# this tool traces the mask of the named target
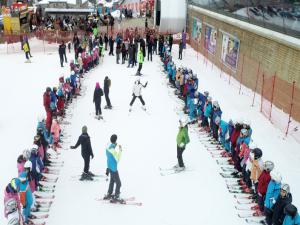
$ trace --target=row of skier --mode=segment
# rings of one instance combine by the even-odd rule
[[[169,50],[169,46],[165,43],[161,57],[163,70],[169,81],[170,87],[175,88],[174,92],[184,103],[183,111],[188,115],[189,120],[189,124],[198,124],[201,133],[209,135],[211,143],[218,145],[223,151],[220,155],[230,158],[230,163],[234,165],[235,170],[230,174],[231,176],[241,178],[240,183],[244,188],[245,192],[250,193],[254,192],[255,199],[259,206],[257,209],[261,215],[265,215],[267,225],[282,225],[300,224],[300,218],[296,207],[292,203],[292,196],[290,192],[290,187],[287,183],[283,183],[280,173],[274,170],[274,163],[271,161],[262,161],[262,150],[252,145],[252,138],[251,140],[252,130],[250,121],[235,119],[231,119],[228,121],[222,120],[222,111],[218,102],[213,100],[208,91],[201,92],[198,88],[198,77],[192,70],[185,67],[180,67],[177,69]],[[184,165],[179,163],[180,168]]]
[[[36,218],[31,212],[39,212],[39,192],[52,192],[54,185],[50,183],[56,182],[56,178],[50,178],[44,174],[57,175],[57,170],[56,166],[60,166],[51,157],[58,154],[58,150],[63,136],[60,124],[65,116],[65,111],[70,105],[73,99],[80,95],[81,86],[80,79],[88,72],[99,64],[98,48],[96,47],[82,54],[78,54],[77,61],[71,60],[70,65],[70,75],[65,79],[62,75],[59,79],[58,87],[47,87],[43,95],[43,103],[47,117],[39,116],[35,137],[34,135],[33,145],[29,148],[24,150],[22,154],[17,159],[18,177],[12,179],[6,187],[4,193],[4,215],[8,220],[8,224],[12,225],[27,224],[33,224],[32,219]],[[50,182],[49,186],[41,181]],[[107,90],[107,101],[110,102],[108,94]],[[109,81],[107,81],[108,90],[109,88]],[[51,155],[51,150],[55,151]],[[89,56],[95,55],[94,58]]]

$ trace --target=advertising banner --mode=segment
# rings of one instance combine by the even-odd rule
[[[240,40],[228,34],[224,33],[223,32],[222,48],[221,59],[223,63],[231,68],[231,69],[235,70],[237,69],[239,50],[240,44]]]
[[[216,51],[217,43],[217,30],[213,27],[209,25],[206,24],[205,27],[205,47],[208,51],[210,53],[214,55],[215,55]]]

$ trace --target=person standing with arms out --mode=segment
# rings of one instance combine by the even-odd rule
[[[181,60],[182,60],[183,44],[182,40],[180,40],[179,47],[179,55],[178,59]]]
[[[137,60],[139,65],[138,69],[136,73],[136,75],[141,76],[142,74],[141,75],[141,71],[143,64],[144,60],[144,56],[142,51],[140,47],[138,51]]]
[[[186,146],[190,141],[188,133],[188,124],[187,119],[183,119],[183,118],[179,120],[179,130],[177,136],[176,143],[177,141],[177,154],[178,164],[174,166],[174,169],[179,172],[184,170],[185,168],[183,160],[182,155],[186,147]]]
[[[110,139],[110,143],[111,142],[108,146],[106,150],[107,162],[107,168],[110,175],[110,179],[109,188],[107,194],[108,195],[105,195],[103,199],[105,200],[109,200],[117,202],[118,201],[122,201],[120,198],[120,193],[121,183],[117,167],[122,153],[122,146],[117,144],[117,135],[113,134]],[[115,194],[113,195],[114,184],[116,184]],[[116,151],[116,150],[117,145],[119,149],[119,151]]]
[[[109,96],[109,90],[111,85],[111,81],[106,75],[104,82],[104,91],[106,102],[106,106],[103,108],[108,109],[112,109],[112,107]]]
[[[63,67],[64,58],[65,56],[65,61],[67,64],[66,51],[66,44],[65,46],[64,42],[63,40],[59,46],[59,52],[61,67]]]
[[[134,102],[137,97],[139,98],[143,106],[143,109],[146,110],[145,103],[142,97],[141,92],[142,87],[146,88],[145,87],[147,86],[148,82],[145,83],[145,85],[141,84],[139,77],[135,82],[134,85],[133,89],[133,93],[132,95],[133,97],[130,103],[129,113],[130,112],[132,111],[132,106]]]
[[[75,146],[70,146],[71,149],[76,149],[80,144],[81,146],[81,154],[84,160],[84,171],[80,179],[81,181],[86,180],[93,180],[93,178],[94,174],[89,171],[90,163],[90,158],[92,158],[93,160],[94,156],[93,151],[91,146],[90,137],[87,132],[87,126],[83,126],[82,129],[82,133],[79,137],[77,142]]]
[[[96,118],[100,120],[101,119],[103,119],[101,108],[101,98],[103,95],[103,91],[100,87],[99,81],[98,83],[97,81],[96,86],[94,92],[93,101],[95,105],[96,113]]]

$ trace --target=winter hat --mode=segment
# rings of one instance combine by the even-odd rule
[[[99,89],[100,89],[100,85],[99,82],[96,82],[96,88]]]
[[[82,133],[87,133],[87,126],[85,124],[82,128]]]
[[[261,149],[259,148],[255,148],[253,149],[254,157],[255,160],[261,158],[263,154]]]
[[[117,140],[117,135],[115,134],[113,134],[110,139],[111,143],[115,144]]]

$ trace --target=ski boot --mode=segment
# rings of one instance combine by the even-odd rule
[[[111,203],[116,203],[125,204],[126,203],[125,200],[122,199],[118,196],[120,195],[116,195],[111,199],[110,200]]]
[[[87,174],[91,177],[95,177],[95,173],[94,175],[93,173],[89,171]]]
[[[110,200],[114,198],[114,195],[110,194],[108,194],[104,196],[103,199],[104,200]]]
[[[80,179],[80,181],[85,181],[85,180],[89,181],[93,181],[93,178],[86,173],[83,173]]]
[[[180,166],[174,170],[177,172],[181,172],[185,170],[185,166],[181,167]]]

